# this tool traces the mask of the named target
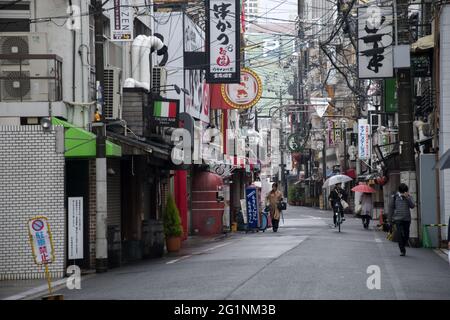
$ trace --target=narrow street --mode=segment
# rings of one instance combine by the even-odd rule
[[[397,244],[385,239],[386,233],[374,230],[374,220],[368,230],[364,230],[359,219],[347,217],[340,234],[331,226],[331,212],[302,207],[290,207],[284,215],[286,221],[281,221],[278,234],[269,229],[264,232],[252,233],[237,232],[222,239],[183,249],[175,256],[169,255],[161,259],[149,260],[83,279],[80,290],[60,290],[65,299],[188,299],[192,300],[227,299],[347,299],[351,300],[366,299],[450,299],[450,275],[448,264],[432,250],[420,248],[407,248],[407,257],[400,257]],[[381,289],[369,290],[366,284],[368,277],[367,268],[372,265],[379,266],[381,273]]]

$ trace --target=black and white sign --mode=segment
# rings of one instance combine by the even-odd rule
[[[208,83],[240,83],[240,65],[239,61],[240,53],[240,39],[239,35],[240,29],[240,4],[239,0],[207,0],[206,9],[206,50],[207,58],[206,79]]]
[[[380,7],[373,5],[371,6],[358,8],[358,75],[360,79],[383,78],[389,78],[393,77],[393,20],[392,7]]]
[[[68,200],[68,248],[69,260],[83,259],[83,197],[69,197]]]
[[[130,5],[129,0],[114,0],[114,9],[113,9],[110,21],[111,37],[110,41],[133,41],[133,30],[134,10],[132,6]]]

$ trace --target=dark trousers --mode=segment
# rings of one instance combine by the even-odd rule
[[[410,226],[411,222],[409,221],[397,221],[399,222],[395,222],[395,223],[397,230],[397,234],[399,247],[401,252],[406,252],[405,247],[408,243],[409,238]]]
[[[363,224],[368,226],[370,222],[371,218],[369,215],[363,215],[362,218],[362,222]]]
[[[279,218],[278,220],[274,219],[272,219],[272,223],[273,231],[276,232],[278,228],[279,224]]]

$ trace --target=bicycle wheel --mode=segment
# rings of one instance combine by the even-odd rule
[[[263,214],[261,216],[261,222],[260,227],[259,229],[263,231],[267,228],[268,222],[267,215]]]
[[[341,232],[341,228],[342,220],[341,212],[338,212],[337,220],[338,222],[338,232]]]

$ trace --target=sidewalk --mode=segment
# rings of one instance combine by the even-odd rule
[[[0,281],[0,300],[22,300],[37,299],[42,296],[48,294],[48,285],[46,279],[41,279],[37,280],[10,280]],[[168,258],[182,256],[205,245],[217,242],[220,242],[233,236],[232,232],[219,235],[207,237],[195,236],[191,236],[182,243],[182,247],[180,251],[176,253],[166,253],[163,257]],[[58,290],[65,286],[67,278],[52,279],[52,290]],[[94,271],[82,275],[82,281],[87,278],[94,277],[95,275]],[[114,268],[114,270],[121,269],[120,268]]]

